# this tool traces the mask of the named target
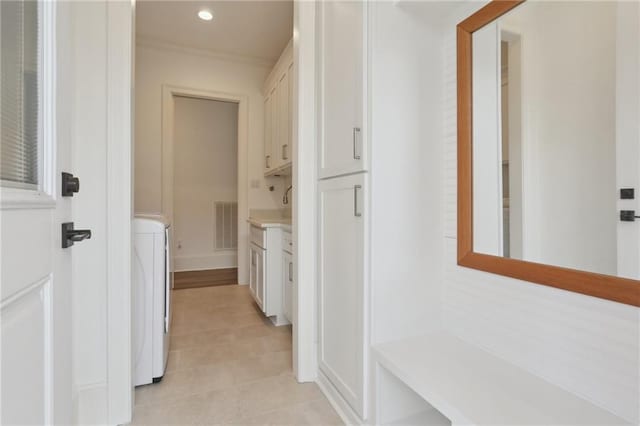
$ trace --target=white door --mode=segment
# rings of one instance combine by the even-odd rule
[[[319,174],[321,178],[362,171],[366,168],[366,150],[363,106],[365,102],[366,74],[363,66],[366,62],[365,28],[366,16],[366,2],[354,1],[323,1],[317,3],[319,22],[319,70],[320,88],[318,97],[320,150]]]
[[[0,284],[1,406],[0,424],[70,424],[72,420],[71,373],[71,258],[73,251],[83,247],[61,248],[61,222],[70,222],[72,197],[61,197],[61,171],[70,171],[70,112],[68,91],[72,83],[69,76],[71,42],[68,4],[49,2],[4,2],[0,3],[1,22],[2,114],[0,147],[1,280]]]
[[[365,374],[366,368],[365,277],[365,267],[366,179],[365,173],[343,177],[319,181],[319,223],[320,227],[319,244],[319,366],[322,371],[360,417],[365,413]]]

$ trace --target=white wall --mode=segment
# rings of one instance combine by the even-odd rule
[[[439,46],[433,32],[414,16],[414,11],[396,7],[392,2],[371,2],[369,6],[370,89],[371,187],[371,267],[372,312],[371,339],[373,344],[418,335],[441,327],[442,242],[440,238],[442,225],[441,196],[442,175],[440,166],[441,152],[439,126],[441,115],[438,103],[433,101],[441,98],[440,66],[415,52],[438,54]]]
[[[455,25],[481,7],[481,3],[469,2],[462,6],[453,7],[451,16],[445,21],[442,56],[429,59],[436,61],[444,60],[445,69],[442,82],[445,98],[441,108],[445,115],[442,142],[445,155],[442,159],[445,175],[445,224],[444,231],[445,257],[444,294],[444,324],[449,331],[541,377],[629,420],[637,423],[640,419],[638,412],[640,366],[638,362],[640,354],[640,309],[630,306],[456,266],[456,62]]]
[[[185,51],[138,43],[136,47],[135,172],[135,213],[162,213],[162,142],[162,86],[167,85],[248,96],[248,123],[247,184],[238,186],[239,199],[246,193],[249,209],[275,209],[281,207],[283,181],[279,178],[263,178],[263,97],[261,91],[270,68],[245,62],[233,62],[202,53],[197,55],[193,50]],[[246,264],[247,253],[238,252],[238,264]],[[248,277],[239,270],[239,283],[248,283]],[[272,184],[277,188],[272,193],[267,189]],[[246,233],[237,237],[247,239]]]
[[[234,103],[177,96],[175,100],[174,139],[174,229],[175,248],[174,262],[176,271],[184,270],[228,268],[237,266],[237,250],[220,251],[215,249],[216,236],[215,209],[215,202],[237,202],[238,112],[238,104]],[[237,226],[229,231],[237,234]]]
[[[621,188],[636,187],[636,200],[618,200],[618,210],[640,210],[638,202],[640,187],[640,121],[640,34],[640,2],[619,2],[617,11],[618,37],[616,48],[616,159],[617,184]],[[640,278],[640,227],[637,222],[618,222],[618,276],[636,279]]]

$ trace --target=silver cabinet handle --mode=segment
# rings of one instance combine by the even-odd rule
[[[289,282],[292,282],[292,262],[289,262]]]
[[[358,195],[363,186],[360,185],[355,185],[354,188],[354,216],[356,217],[360,217],[363,215],[362,214],[359,208]]]
[[[360,137],[361,129],[358,127],[354,127],[353,130],[353,158],[357,160],[361,159],[360,148]]]
[[[284,144],[282,147],[282,159],[284,160],[288,160],[288,144]]]
[[[265,164],[266,168],[270,168],[270,160],[271,156],[269,155],[268,154],[265,158]]]

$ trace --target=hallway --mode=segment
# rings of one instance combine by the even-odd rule
[[[291,362],[291,326],[275,327],[255,307],[247,286],[230,285],[173,291],[173,311],[171,343],[167,371],[161,383],[136,388],[133,425],[179,424],[184,425],[241,424],[254,425],[338,425],[342,422],[315,383],[298,384],[293,377]]]

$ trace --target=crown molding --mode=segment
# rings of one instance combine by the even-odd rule
[[[272,69],[278,58],[272,59],[264,58],[246,55],[240,55],[221,51],[213,49],[204,49],[185,46],[150,37],[140,36],[136,36],[136,46],[141,47],[186,54],[194,56],[200,56],[223,61],[239,63],[258,67]]]

